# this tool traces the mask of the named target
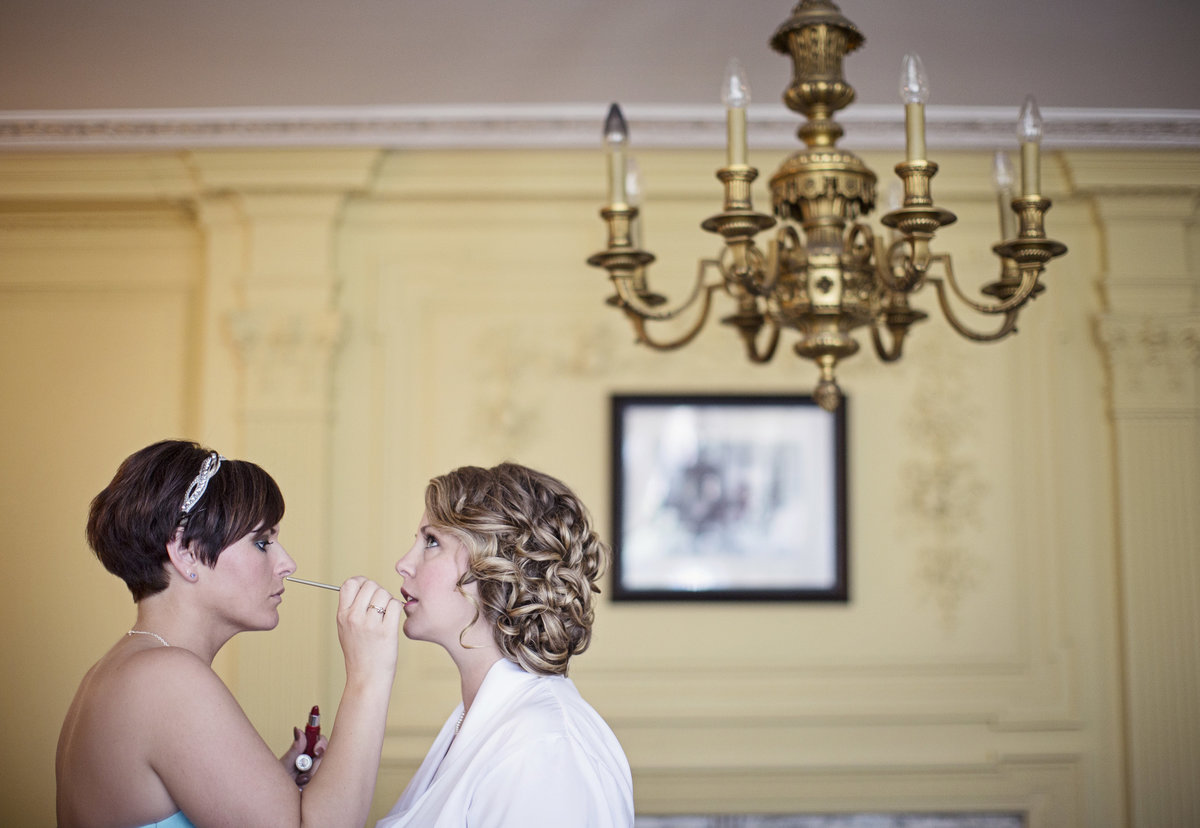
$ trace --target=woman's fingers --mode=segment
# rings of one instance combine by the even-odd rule
[[[345,656],[348,671],[381,672],[390,676],[394,673],[398,641],[399,617],[402,613],[400,605],[387,590],[374,581],[359,577],[347,579],[342,589],[338,613],[339,636]]]
[[[280,758],[281,762],[287,773],[293,777],[297,786],[302,787],[308,783],[319,761],[315,761],[313,765],[306,771],[300,771],[296,766],[295,761],[304,751],[307,745],[307,738],[305,732],[298,727],[293,727],[294,741]],[[317,742],[317,746],[328,745],[323,735]],[[324,748],[322,746],[319,751],[314,749],[314,759],[324,752]]]
[[[378,584],[368,579],[356,576],[347,580],[341,587],[337,617],[338,636],[344,658],[347,688],[354,686],[370,694],[387,695],[395,676],[398,655],[399,617],[403,612],[389,592]]]
[[[388,613],[395,615],[399,608],[398,602],[385,590],[380,588],[375,591],[367,605],[366,610],[368,613],[372,612],[376,613],[381,621],[385,619]]]
[[[339,594],[339,611],[349,608],[357,598],[364,584],[368,582],[366,578],[362,576],[353,576],[345,581],[341,586]]]
[[[296,782],[297,786],[302,788],[309,783],[317,771],[321,763],[323,755],[328,747],[328,740],[326,736],[322,734],[319,738],[312,754],[313,758],[313,763],[308,771],[298,774],[296,778]]]
[[[351,616],[355,613],[368,614],[373,613],[381,619],[390,611],[395,611],[399,606],[388,591],[375,582],[356,575],[343,584],[339,606],[339,613],[344,612]]]

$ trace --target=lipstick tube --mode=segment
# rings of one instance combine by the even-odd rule
[[[311,769],[314,763],[314,751],[320,735],[320,715],[319,706],[315,705],[311,709],[308,723],[305,728],[306,745],[304,751],[295,759],[295,768],[302,773]]]

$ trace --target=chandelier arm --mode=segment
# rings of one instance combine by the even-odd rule
[[[782,262],[787,252],[800,248],[801,242],[797,230],[789,224],[783,224],[778,229],[773,240],[768,249],[765,265],[764,278],[760,284],[743,278],[742,283],[755,295],[766,297],[775,291],[782,269]],[[790,241],[790,246],[784,243]]]
[[[876,272],[881,282],[891,293],[910,293],[921,288],[928,270],[910,267],[911,255],[907,252],[897,255],[899,251],[909,247],[909,240],[901,237],[883,247],[884,242],[880,242],[881,253],[877,253],[877,263]],[[915,278],[909,277],[910,272]]]
[[[901,358],[903,339],[893,334],[891,348],[885,346],[878,319],[871,324],[871,334],[875,352],[880,360],[886,362],[895,362]]]
[[[649,347],[654,350],[663,351],[675,350],[689,344],[700,332],[706,323],[711,305],[712,294],[716,290],[721,289],[721,285],[710,284],[704,286],[702,303],[698,318],[694,325],[679,338],[675,340],[665,341],[654,340],[647,331],[646,322],[652,318],[643,315],[628,307],[623,308],[636,333],[636,341]],[[677,315],[677,311],[672,316]]]
[[[626,313],[651,321],[663,321],[675,318],[692,306],[703,290],[707,290],[709,295],[706,300],[710,300],[712,290],[722,287],[724,283],[703,284],[707,268],[713,266],[723,273],[720,263],[711,259],[704,259],[699,262],[695,281],[688,297],[678,306],[672,309],[659,311],[653,309],[642,300],[628,279],[615,278],[613,281],[622,307]]]
[[[960,301],[978,312],[991,315],[1000,314],[1008,314],[1019,309],[1031,296],[1037,284],[1040,268],[1022,269],[1020,285],[1014,294],[1006,300],[990,305],[975,302],[964,294],[959,286],[952,267],[949,254],[936,254],[932,260],[941,263],[949,286]],[[939,299],[945,308],[946,304],[942,294],[941,280],[937,280],[939,284]]]
[[[860,222],[854,222],[847,232],[846,241],[844,246],[845,250],[865,261],[869,261],[873,255],[877,255],[880,246],[870,225]]]
[[[944,280],[939,278],[931,277],[927,280],[936,287],[939,303],[946,320],[954,330],[967,339],[978,342],[990,342],[1000,340],[1015,332],[1019,308],[1006,310],[1002,325],[994,332],[990,333],[979,332],[969,328],[956,317],[948,299]]]
[[[760,352],[757,347],[757,337],[745,335],[746,352],[750,362],[761,364],[768,362],[773,358],[779,341],[781,328],[774,320],[767,319],[771,326],[771,333],[765,349]]]
[[[763,281],[763,274],[772,274],[772,265],[770,253],[765,257],[752,240],[744,249],[744,266],[740,268],[735,265],[736,256],[732,247],[728,245],[719,253],[718,266],[727,285],[733,284],[752,295],[762,297],[769,296],[774,287],[774,279],[768,276],[769,281]],[[730,291],[731,295],[737,295],[735,291]]]

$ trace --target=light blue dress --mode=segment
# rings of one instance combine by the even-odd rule
[[[194,824],[184,815],[182,811],[179,811],[169,817],[161,821],[144,826],[141,828],[195,828]]]

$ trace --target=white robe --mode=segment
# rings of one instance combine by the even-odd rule
[[[377,823],[376,828],[626,828],[634,824],[631,771],[621,746],[607,724],[581,696],[569,678],[528,674],[518,665],[503,658],[490,669],[456,738],[453,730],[463,709],[461,702],[444,725],[415,776],[391,811]]]

